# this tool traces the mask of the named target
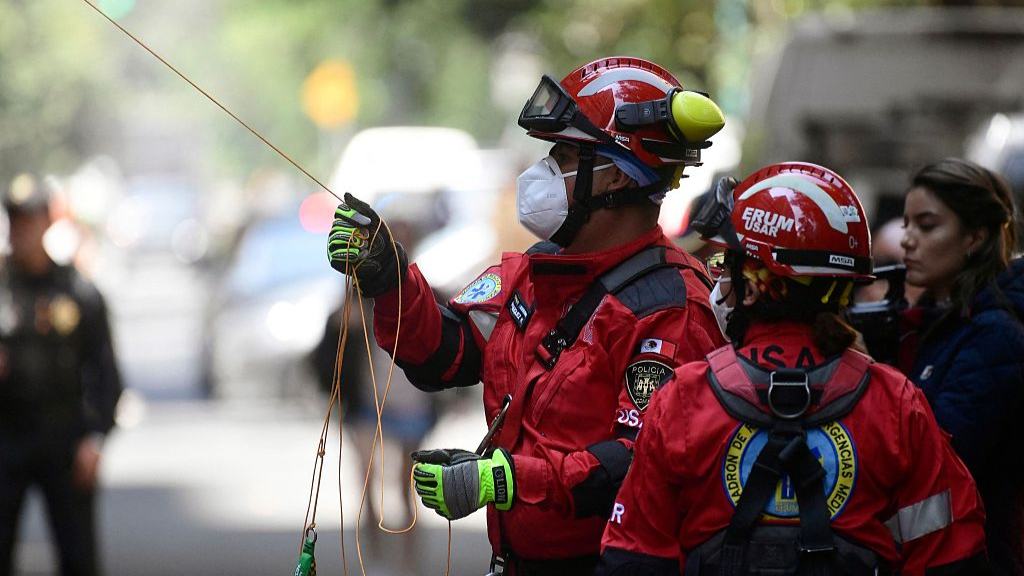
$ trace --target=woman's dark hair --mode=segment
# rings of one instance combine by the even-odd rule
[[[985,287],[993,283],[998,274],[1007,268],[1016,242],[1016,231],[1013,223],[1015,216],[1014,206],[1010,189],[1003,179],[989,170],[971,162],[957,158],[947,158],[925,166],[911,178],[911,188],[921,187],[927,189],[958,216],[962,228],[967,231],[987,230],[987,237],[980,247],[969,254],[961,272],[955,279],[951,294],[953,309],[960,314],[966,314],[975,295]]]
[[[774,283],[770,290],[763,290],[755,303],[750,306],[744,306],[740,297],[748,280],[740,272],[745,262],[752,263],[746,258],[733,251],[726,251],[726,264],[730,269],[733,289],[739,290],[734,310],[729,317],[726,332],[730,339],[737,345],[741,344],[750,325],[755,321],[769,323],[787,321],[804,323],[812,326],[812,339],[814,344],[825,357],[835,356],[854,346],[858,338],[858,333],[846,320],[846,306],[841,303],[843,293],[849,294],[851,280],[843,278],[821,277],[811,277],[809,285],[781,276],[769,275],[768,282]]]

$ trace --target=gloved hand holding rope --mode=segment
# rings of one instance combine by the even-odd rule
[[[379,216],[369,205],[347,192],[344,196],[345,201],[337,207],[334,221],[328,240],[328,255],[332,268],[344,274],[357,277],[360,294],[365,297],[374,298],[397,288],[399,278],[404,277],[408,266],[408,260],[404,249],[401,244],[393,241],[387,226],[383,224]]]

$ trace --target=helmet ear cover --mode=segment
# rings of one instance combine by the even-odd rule
[[[641,102],[620,104],[615,111],[615,126],[621,132],[634,133],[638,128],[658,124],[664,124],[668,132],[677,142],[668,142],[646,138],[641,138],[641,146],[646,150],[661,157],[692,163],[700,163],[700,151],[711,146],[711,142],[706,140],[691,141],[685,136],[676,113],[685,108],[681,102],[685,91],[674,87],[663,98]]]
[[[662,123],[666,125],[670,134],[681,142],[687,142],[673,114],[673,99],[683,91],[678,88],[673,88],[663,98],[641,102],[633,102],[620,104],[615,110],[615,124],[619,131],[632,133],[641,127]]]
[[[670,134],[681,143],[686,143],[699,148],[707,148],[711,144],[703,139],[692,139],[687,137],[683,126],[686,121],[686,93],[697,94],[709,99],[709,94],[703,92],[673,88],[663,98],[640,102],[631,102],[620,104],[615,110],[615,121],[617,129],[622,132],[633,133],[639,128],[664,122]]]

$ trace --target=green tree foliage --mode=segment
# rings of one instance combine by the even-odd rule
[[[137,0],[121,21],[129,29],[284,150],[319,174],[327,173],[344,141],[355,129],[372,125],[440,124],[467,129],[484,141],[496,139],[511,120],[492,100],[491,75],[505,73],[491,68],[507,34],[527,39],[547,72],[557,77],[596,57],[621,54],[645,57],[667,67],[688,87],[710,91],[729,113],[744,113],[750,55],[780,37],[787,20],[810,11],[866,9],[883,5],[916,5],[924,0],[390,0],[178,0],[167,2]],[[171,134],[168,154],[191,155],[190,162],[166,163],[164,167],[194,169],[244,175],[263,165],[279,166],[274,154],[79,0],[7,0],[0,3],[0,165],[5,176],[20,169],[68,170],[86,156],[102,152],[130,158],[157,133]],[[322,60],[344,59],[354,66],[361,107],[355,124],[325,135],[302,112],[299,93],[303,80]]]
[[[73,4],[43,0],[8,0],[0,3],[0,180],[6,182],[18,171],[46,172],[70,169],[85,154],[91,135],[109,125],[108,107],[116,93],[114,81],[117,64],[109,58],[108,44],[96,31],[94,23]],[[57,3],[66,5],[61,9],[56,8]]]
[[[567,72],[577,66],[598,57],[619,54],[643,57],[665,66],[687,84],[706,88],[708,68],[715,50],[718,36],[714,16],[715,3],[704,0],[576,0],[563,2],[550,0],[539,4],[515,23],[525,30],[534,29],[538,31],[553,73]]]

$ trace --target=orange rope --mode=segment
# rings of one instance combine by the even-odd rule
[[[166,60],[100,9],[89,0],[81,0],[85,3],[162,63],[245,128],[327,192],[342,201],[342,199],[319,180],[240,118]]]
[[[341,374],[343,362],[343,354],[347,341],[352,298],[357,297],[358,279],[353,286],[354,274],[346,278],[345,291],[345,302],[342,308],[342,318],[330,399],[321,432],[313,467],[310,490],[299,548],[300,555],[308,531],[316,528],[316,516],[332,411],[341,400]],[[387,529],[383,524],[384,486],[383,476],[385,459],[383,442],[382,417],[393,374],[401,325],[401,275],[398,279],[399,308],[395,347],[392,351],[387,381],[383,397],[378,399],[376,380],[373,373],[372,358],[369,359],[377,417],[377,423],[356,524],[356,541],[361,571],[365,575],[365,568],[360,550],[359,527],[378,438],[381,442],[381,506],[378,528],[390,534],[402,534],[408,532],[416,525],[418,517],[414,488],[411,494],[413,505],[413,518],[409,526],[400,530]],[[147,45],[88,0],[82,1],[163,64],[324,190],[339,200],[343,199],[252,127]],[[341,462],[343,427],[343,416],[339,408],[339,453],[338,472],[339,512],[341,516],[340,544],[342,565],[347,576],[347,563],[344,540],[344,513],[341,495]],[[448,556],[445,575],[450,574],[452,541],[450,521],[448,527]],[[364,315],[362,322],[369,357],[371,351],[369,337]],[[392,247],[398,259],[398,250],[392,236]],[[371,245],[380,229],[379,225],[371,240]],[[390,237],[390,229],[384,221],[380,223],[387,229]],[[364,306],[360,298],[360,310]]]
[[[377,420],[374,447],[378,438],[380,439],[381,455],[381,471],[385,470],[385,451],[382,427],[382,413],[391,387],[395,364],[394,358],[398,348],[398,338],[401,332],[402,300],[401,271],[399,271],[397,287],[399,305],[396,326],[396,338],[395,345],[391,353],[388,374],[383,397],[378,400],[378,389],[372,363],[372,354],[369,331],[366,325],[362,299],[360,303],[361,318],[368,358],[371,364],[371,378],[373,382],[375,405],[377,413]],[[380,492],[380,515],[377,527],[390,534],[399,534],[407,532],[415,526],[417,518],[417,509],[415,505],[415,491],[412,492],[413,505],[413,518],[411,523],[408,527],[398,530],[387,529],[383,524],[384,498],[384,477],[381,473]],[[392,239],[392,247],[397,262],[399,258],[397,246]],[[389,236],[393,238],[386,222],[381,221]],[[371,464],[373,457],[373,447],[371,447]],[[370,473],[368,468],[367,479]]]
[[[380,446],[380,502],[377,528],[388,534],[404,534],[410,531],[416,526],[418,519],[418,509],[413,479],[414,465],[410,468],[410,496],[412,503],[412,520],[407,527],[400,529],[390,529],[384,526],[384,497],[385,449],[382,422],[383,411],[391,387],[401,329],[402,307],[402,277],[399,269],[397,278],[398,310],[395,332],[395,344],[391,352],[387,379],[382,397],[378,396],[378,388],[374,366],[370,334],[366,324],[366,314],[362,299],[359,299],[360,313],[360,320],[362,324],[369,368],[374,395],[376,418],[376,426],[360,499],[355,531],[357,555],[362,575],[366,576],[364,560],[362,554],[360,533],[370,480],[374,466],[374,458],[379,440]],[[387,223],[382,220],[367,244],[372,246],[382,226],[386,229],[391,241],[395,259],[399,260],[398,248]],[[451,525],[449,521],[448,527],[447,558],[445,576],[450,574],[452,543],[451,532]],[[345,330],[347,333],[350,309],[345,308]],[[358,292],[358,279],[354,273],[361,263],[356,265],[350,278],[354,280]],[[350,305],[351,299],[346,299],[346,306]],[[340,463],[339,465],[339,492],[340,490]]]
[[[313,474],[303,527],[302,538],[303,543],[307,533],[316,526],[316,517],[326,446],[330,425],[330,420],[335,404],[340,405],[340,376],[343,363],[342,352],[347,342],[349,314],[351,309],[351,299],[354,289],[350,278],[347,278],[345,288],[345,302],[342,309],[342,323],[340,331],[330,400],[321,430],[316,456],[314,460]],[[341,442],[342,413],[339,409],[339,442]],[[343,539],[341,544],[343,564],[346,558]],[[339,443],[339,471],[341,446]],[[341,512],[343,525],[343,508]],[[341,495],[339,488],[339,500]]]

